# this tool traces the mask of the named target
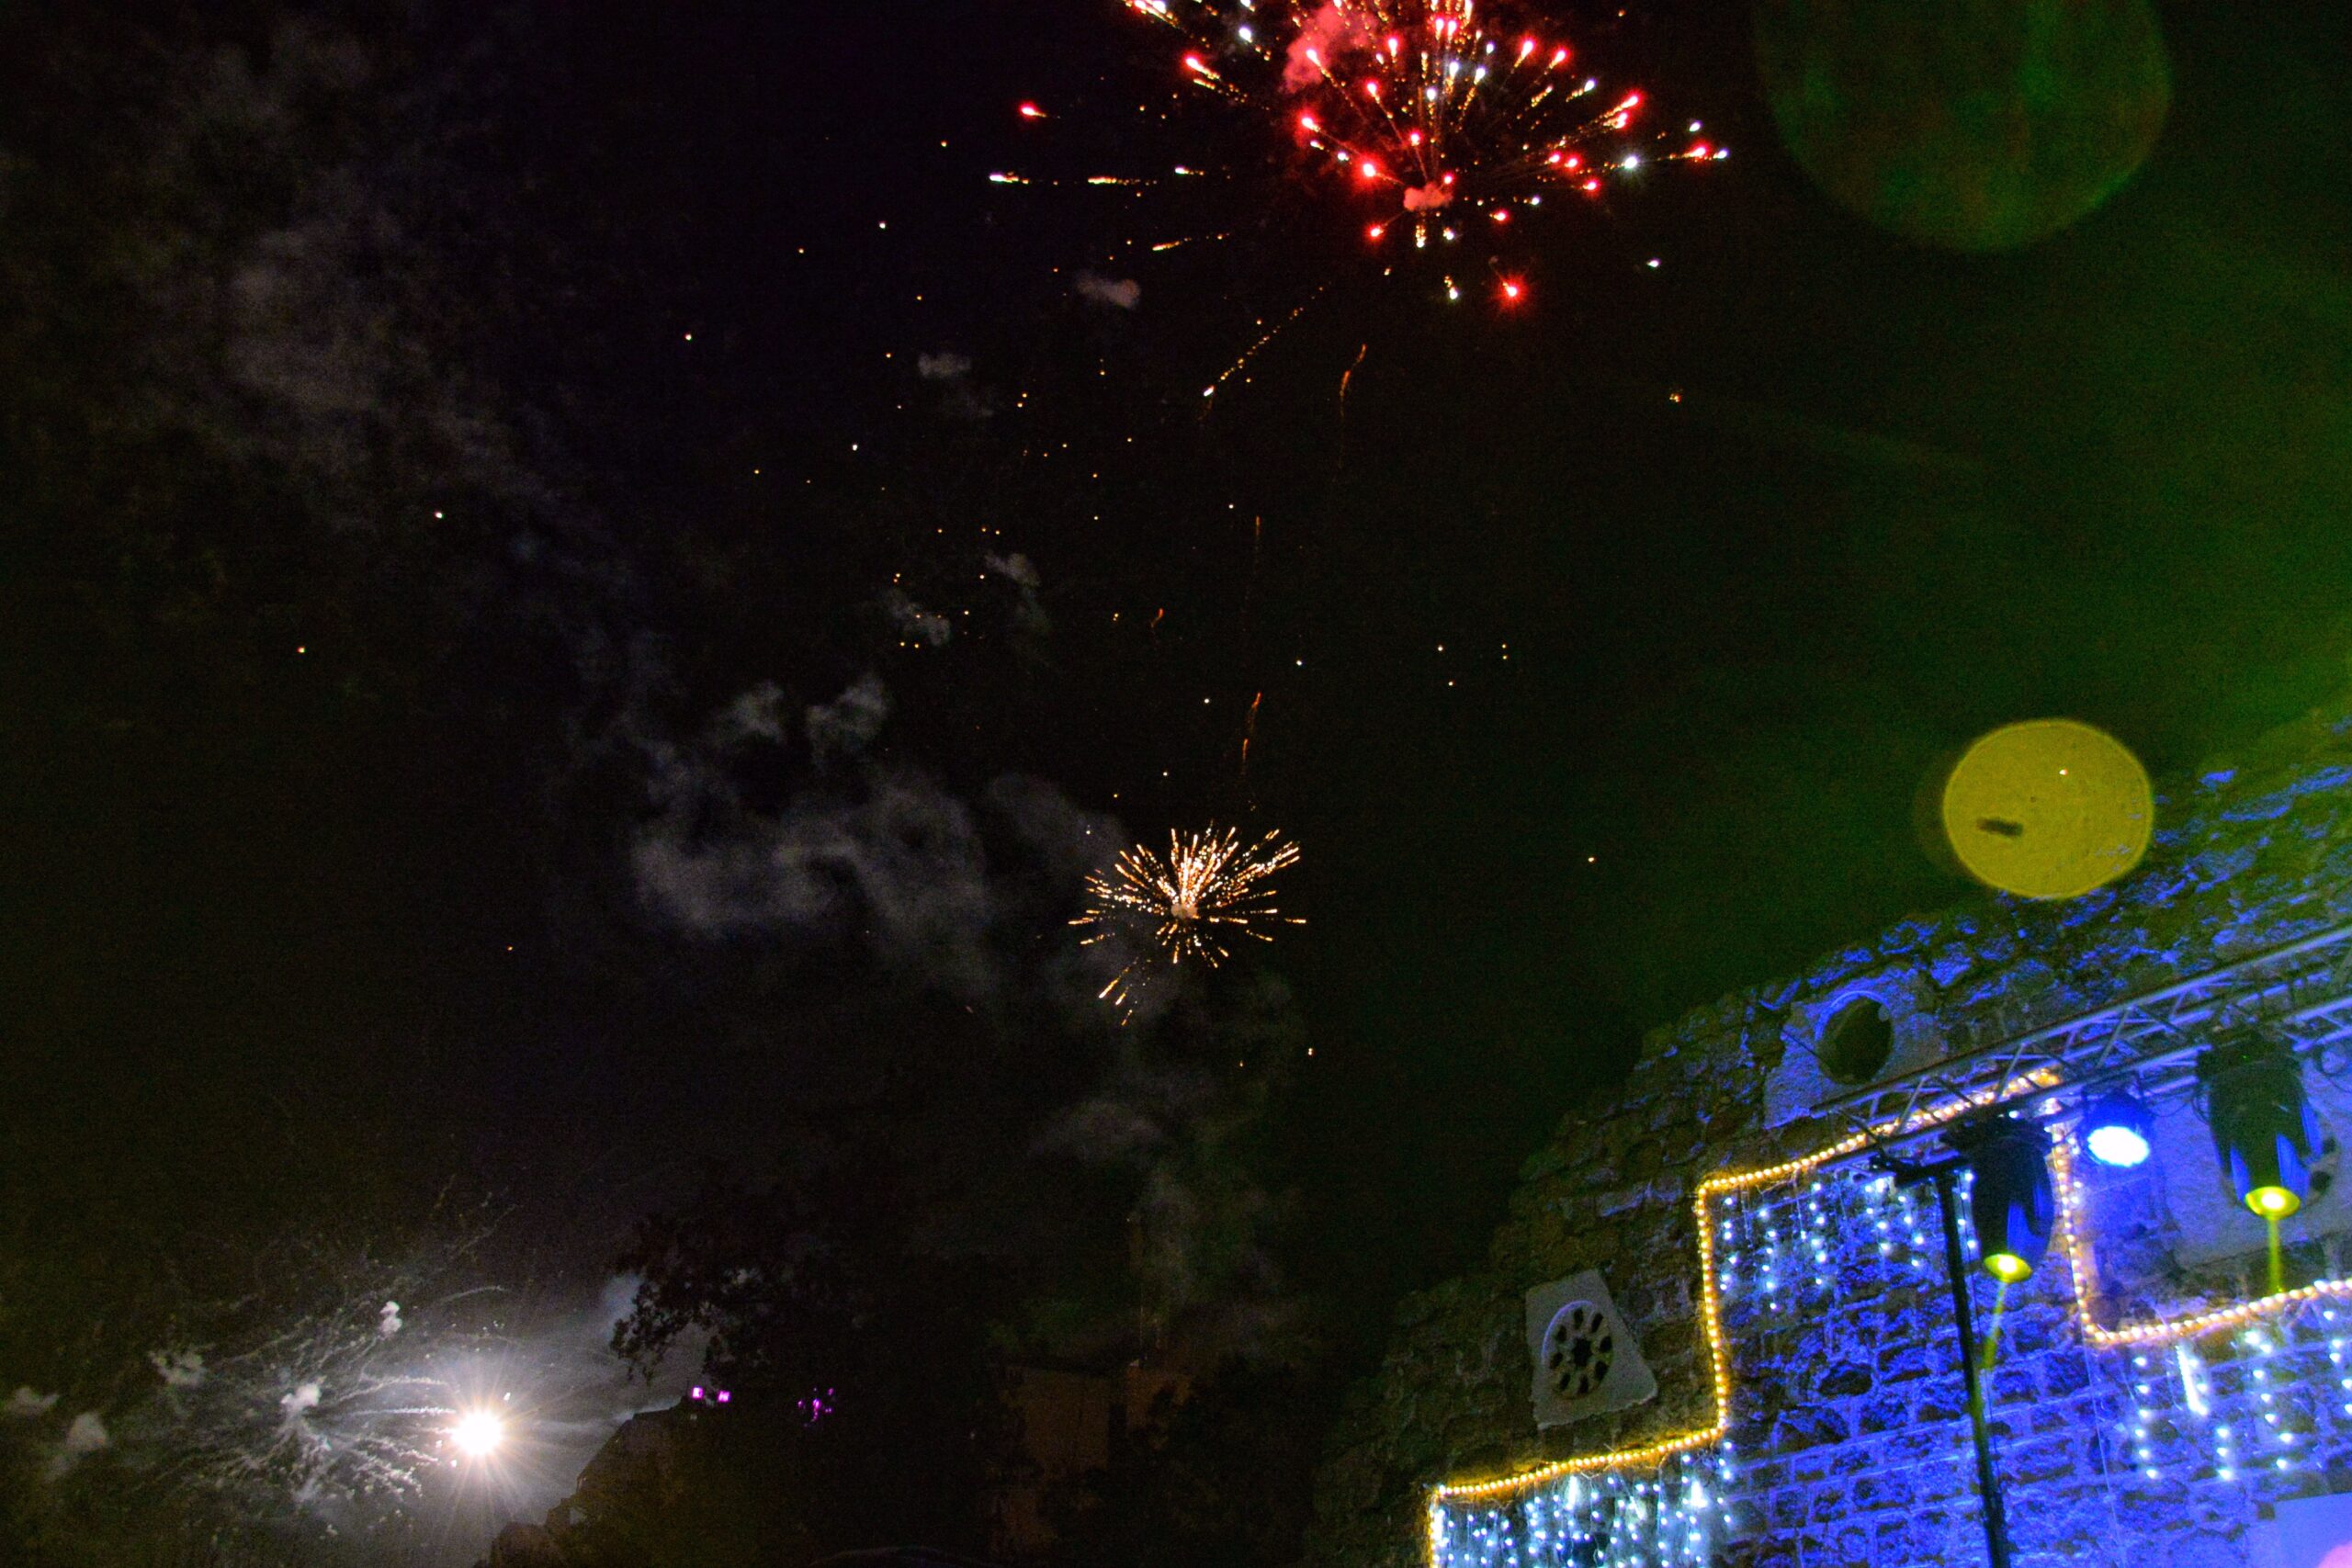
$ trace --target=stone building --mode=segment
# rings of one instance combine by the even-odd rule
[[[2017,1562],[2315,1567],[2352,1534],[2352,1283],[2339,1246],[2352,1206],[2334,1184],[2334,1129],[2352,1129],[2352,1098],[2335,1085],[2352,1050],[2352,705],[2316,714],[2160,795],[2156,845],[2131,877],[2081,899],[2047,905],[1999,897],[1896,925],[1787,979],[1737,993],[1650,1034],[1621,1089],[1569,1119],[1529,1162],[1482,1268],[1405,1301],[1385,1363],[1352,1398],[1318,1483],[1314,1564],[1519,1568],[1570,1564],[1847,1568],[1972,1563],[1989,1558],[1935,1190],[1897,1185],[1879,1160],[1942,1158],[1951,1132],[1998,1101],[2049,1133],[2060,1235],[2030,1279],[2009,1288],[1968,1267],[1984,1352],[1990,1447]],[[2204,1116],[2199,1065],[2209,1048],[2249,1042],[2293,1056],[2323,1134],[2307,1203],[2272,1240],[2231,1189]],[[2152,1111],[2154,1158],[2129,1171],[2084,1159],[2074,1142],[2089,1084],[2132,1086]]]

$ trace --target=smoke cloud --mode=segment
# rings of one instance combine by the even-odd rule
[[[1261,1091],[1234,1088],[1195,1066],[1147,1061],[1133,1054],[1098,1091],[1059,1117],[1038,1141],[1037,1153],[1129,1173],[1136,1182],[1131,1258],[1142,1292],[1145,1314],[1158,1334],[1181,1337],[1206,1359],[1278,1353],[1298,1314],[1274,1261],[1273,1236],[1283,1205],[1259,1182],[1253,1147],[1262,1130],[1265,1108]],[[1274,997],[1272,1005],[1286,1008],[1287,997]],[[1251,1033],[1246,1017],[1238,1037]]]
[[[991,553],[984,556],[984,563],[989,570],[1010,579],[1028,590],[1035,591],[1040,586],[1040,576],[1026,556],[1017,552],[1008,556],[1001,556]]]
[[[45,1416],[55,1407],[60,1398],[59,1393],[38,1394],[31,1388],[20,1386],[13,1393],[5,1405],[0,1405],[0,1413],[17,1419],[33,1419]]]
[[[720,735],[729,742],[740,743],[759,740],[780,743],[785,739],[785,728],[781,712],[784,696],[781,687],[773,682],[762,682],[737,698],[724,711],[718,725]]]
[[[335,522],[378,527],[385,491],[426,473],[442,489],[460,489],[545,520],[560,511],[519,428],[495,405],[485,381],[453,358],[454,343],[440,333],[450,281],[400,185],[381,177],[387,161],[421,152],[398,140],[412,116],[389,111],[386,73],[372,46],[324,28],[288,22],[254,51],[190,51],[143,139],[149,229],[175,237],[119,265],[141,327],[140,381],[124,416],[136,425],[189,432],[229,458],[266,461],[306,482],[310,497]],[[216,169],[234,169],[246,188],[232,194]],[[247,190],[273,188],[279,197],[259,203]]]
[[[878,678],[869,672],[831,703],[813,705],[807,710],[806,726],[808,740],[820,765],[858,757],[877,736],[889,717],[891,706],[888,691]]]
[[[322,1395],[322,1385],[314,1381],[302,1382],[294,1390],[280,1397],[279,1404],[285,1423],[290,1426],[300,1422],[306,1415],[319,1404]]]
[[[945,616],[927,611],[902,590],[893,586],[883,595],[883,608],[894,629],[902,638],[933,648],[944,647],[952,640],[953,627]]]
[[[1116,821],[1081,810],[1049,783],[1016,775],[998,779],[973,799],[961,798],[917,769],[878,766],[868,755],[893,711],[888,687],[869,674],[804,716],[814,771],[807,791],[776,811],[755,810],[742,799],[730,765],[741,724],[721,722],[692,744],[648,746],[657,817],[638,831],[629,854],[640,906],[656,919],[698,939],[854,940],[885,965],[968,1004],[1039,986],[1095,1017],[1096,970],[1117,956],[1064,940],[1040,945],[1039,929],[1060,937],[1079,885],[1122,840]],[[1008,557],[998,567],[1026,593],[1036,573],[1024,558]]]
[[[972,383],[973,361],[967,355],[949,351],[920,354],[916,365],[918,377],[943,388],[942,409],[952,417],[972,421],[987,420],[993,413],[986,396]]]
[[[1082,299],[1106,307],[1132,312],[1138,307],[1140,297],[1140,284],[1133,279],[1110,279],[1089,271],[1080,271],[1074,280],[1075,292]]]
[[[879,765],[871,754],[893,711],[888,689],[870,675],[805,712],[811,766],[808,789],[778,808],[755,810],[743,800],[729,766],[735,725],[714,723],[698,740],[654,750],[657,816],[638,832],[630,863],[643,910],[684,935],[707,939],[854,944],[886,970],[944,998],[1049,1027],[1116,1038],[1118,1049],[1093,1091],[1036,1112],[1032,1153],[1117,1174],[1135,1194],[1134,1260],[1154,1321],[1210,1356],[1276,1353],[1295,1311],[1273,1264],[1272,1234],[1283,1209],[1256,1176],[1266,1093],[1257,1074],[1234,1083],[1225,1055],[1272,1066],[1302,1050],[1287,993],[1272,979],[1223,993],[1211,1013],[1190,982],[1146,987],[1128,1028],[1114,1030],[1099,993],[1132,955],[1114,940],[1082,947],[1065,922],[1077,907],[1079,886],[1127,840],[1118,821],[1085,810],[1048,782],[1012,774],[964,796],[914,768]],[[1030,559],[1010,553],[986,558],[987,572],[1032,595],[1041,577]]]
[[[755,932],[837,931],[855,924],[886,959],[936,974],[962,997],[987,991],[987,976],[974,952],[989,924],[984,858],[971,815],[964,807],[917,779],[877,782],[861,799],[801,808],[764,824],[744,821],[724,840],[695,844],[674,825],[643,835],[635,850],[639,890],[650,907],[694,934],[713,937]]]
[[[62,1477],[86,1458],[109,1447],[111,1438],[102,1418],[96,1411],[84,1411],[73,1419],[48,1467],[51,1479]]]
[[[1310,87],[1322,80],[1327,69],[1336,69],[1348,54],[1376,48],[1376,39],[1361,16],[1336,4],[1328,4],[1303,24],[1291,44],[1286,57],[1283,82],[1284,90],[1295,93]]]
[[[1026,555],[1015,552],[1008,556],[987,554],[982,561],[987,572],[993,577],[1001,577],[1015,584],[1019,595],[1014,613],[1015,625],[1027,631],[1039,634],[1050,633],[1051,626],[1040,596],[1041,576]]]

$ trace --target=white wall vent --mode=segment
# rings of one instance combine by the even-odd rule
[[[1536,1425],[1543,1428],[1628,1407],[1654,1398],[1657,1382],[1641,1355],[1635,1337],[1614,1304],[1599,1270],[1537,1286],[1526,1292],[1526,1327],[1533,1368],[1532,1400]]]

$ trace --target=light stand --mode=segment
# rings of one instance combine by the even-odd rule
[[[1914,1165],[1883,1156],[1878,1164],[1903,1188],[1932,1184],[1939,1202],[1958,1347],[1962,1368],[1990,1568],[2011,1568],[2012,1550],[2008,1537],[2004,1497],[1995,1463],[1979,1363],[1979,1348],[1958,1222],[1956,1188],[1959,1175],[1972,1166],[1969,1158],[1955,1156],[1927,1165]]]

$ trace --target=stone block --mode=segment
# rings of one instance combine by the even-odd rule
[[[1775,1453],[1792,1454],[1826,1444],[1843,1443],[1852,1433],[1847,1418],[1834,1406],[1823,1404],[1795,1407],[1783,1412],[1775,1422],[1767,1443]]]
[[[1875,1369],[1858,1361],[1835,1361],[1823,1368],[1815,1381],[1815,1390],[1820,1396],[1841,1399],[1869,1393],[1875,1385]]]
[[[1919,1344],[1903,1344],[1889,1347],[1878,1355],[1876,1369],[1877,1382],[1882,1385],[1910,1381],[1927,1376],[1935,1370],[1935,1361],[1926,1347]]]
[[[2032,1405],[2040,1391],[2036,1375],[2038,1363],[2012,1357],[1996,1369],[1987,1387],[1986,1394],[1993,1407],[2003,1409]]]
[[[2061,1352],[2042,1359],[2038,1367],[2041,1393],[2044,1399],[2064,1398],[2081,1393],[2089,1387],[2091,1379],[2088,1358],[2085,1354]]]
[[[1912,1474],[1905,1471],[1878,1471],[1864,1469],[1852,1483],[1852,1506],[1860,1511],[1911,1507],[1917,1498]]]
[[[1862,1401],[1856,1407],[1853,1419],[1856,1432],[1866,1435],[1891,1431],[1905,1426],[1911,1419],[1910,1402],[1900,1394],[1879,1393]]]
[[[1999,1466],[2004,1478],[2018,1485],[2030,1487],[2090,1472],[2082,1438],[2072,1432],[2017,1443],[1999,1454]]]

